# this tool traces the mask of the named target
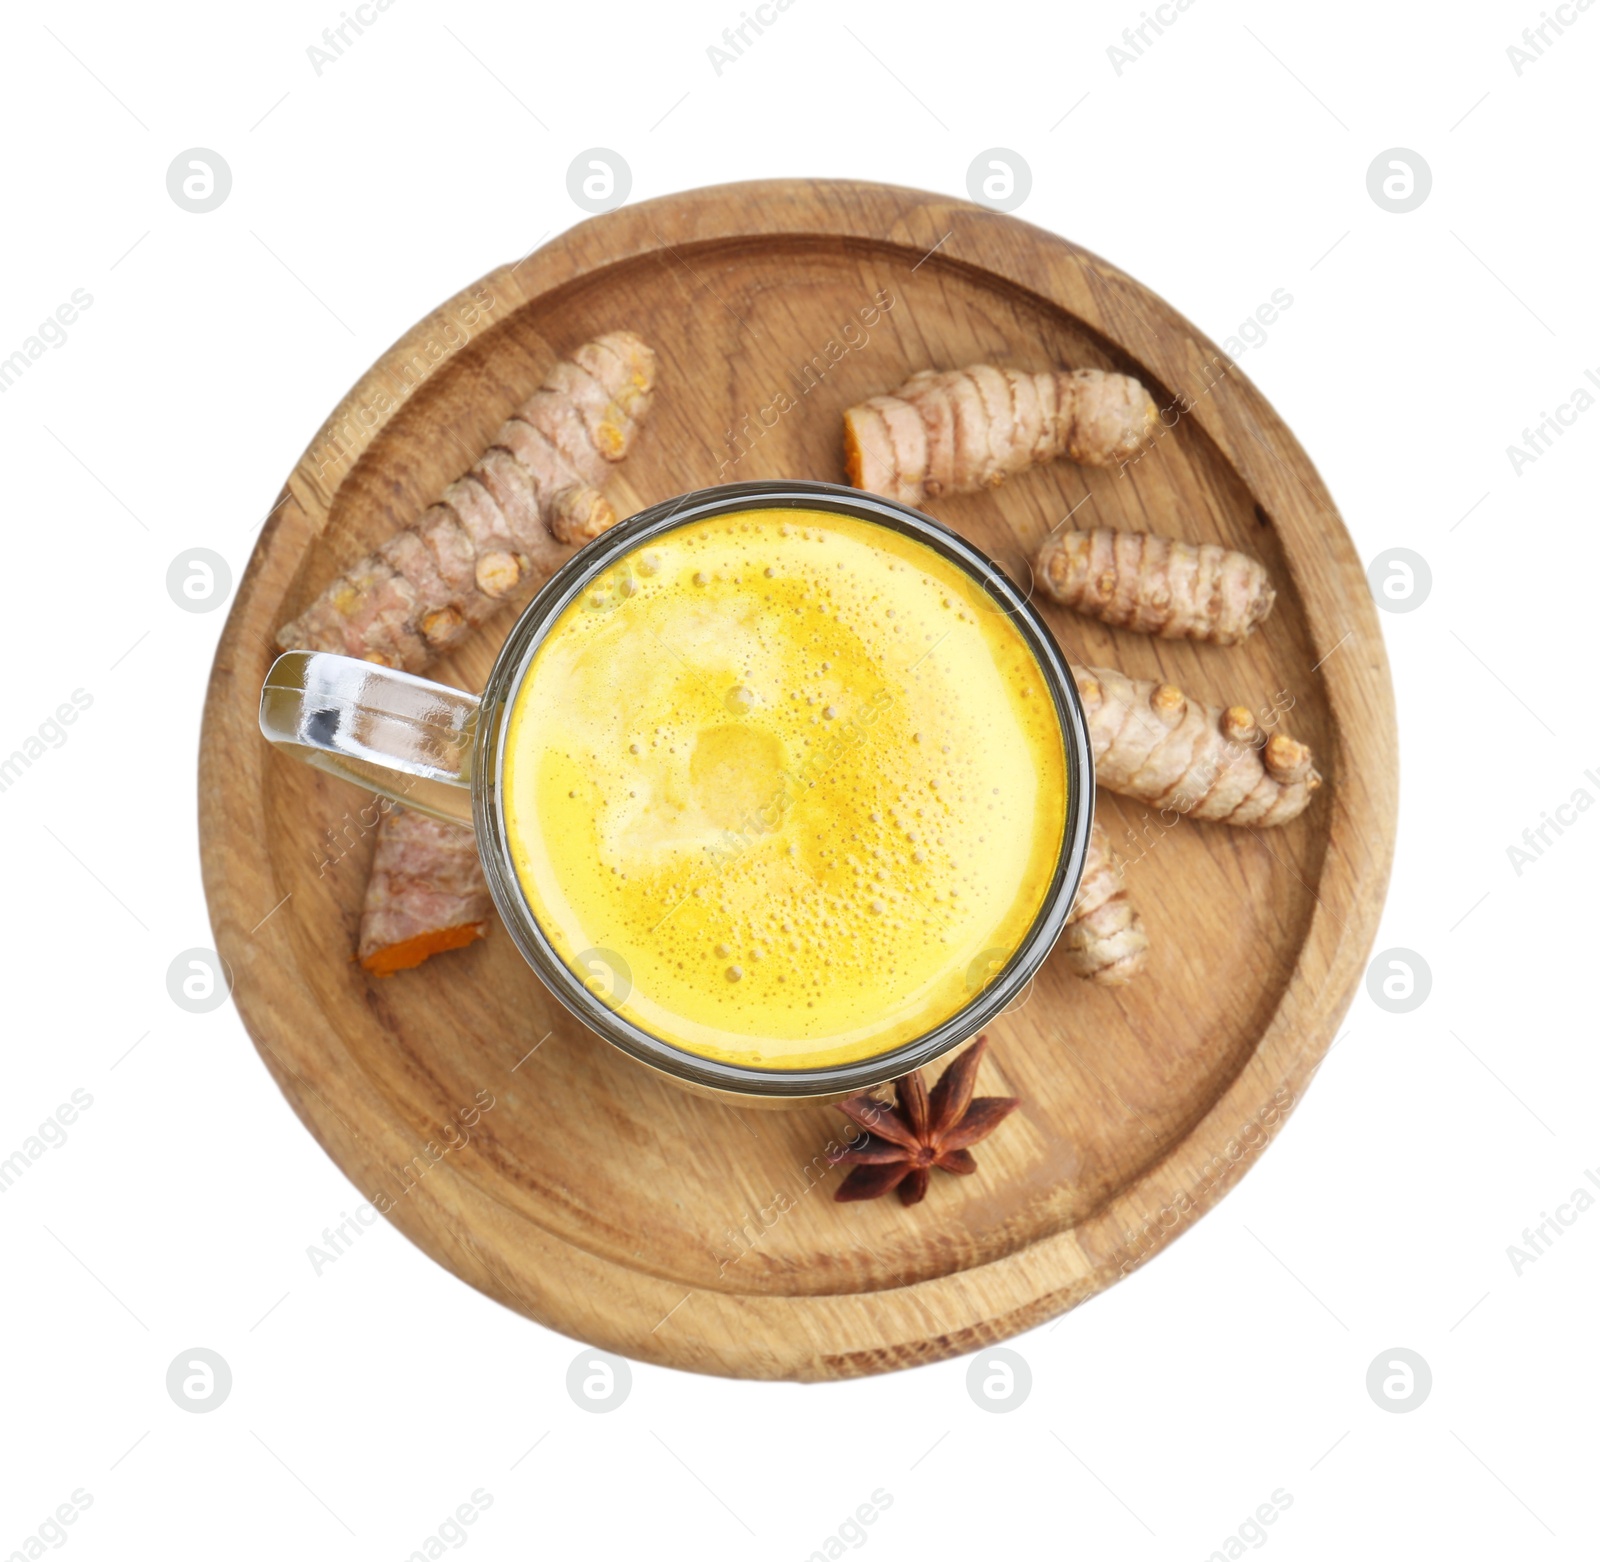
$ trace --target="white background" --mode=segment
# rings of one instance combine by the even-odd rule
[[[1506,56],[1538,5],[1276,7],[1198,0],[1119,76],[1107,57],[1140,2],[947,9],[798,0],[720,76],[706,55],[740,5],[548,6],[398,0],[320,77],[306,56],[340,3],[267,6],[10,6],[2,27],[5,232],[0,357],[80,287],[94,303],[0,400],[6,499],[0,752],[10,752],[80,688],[93,705],[0,800],[8,1008],[0,1076],[0,1158],[80,1088],[94,1104],[0,1199],[4,1337],[0,1400],[0,1558],[26,1542],[77,1487],[94,1500],[60,1540],[74,1557],[406,1558],[477,1488],[494,1500],[464,1536],[471,1556],[808,1557],[879,1487],[894,1501],[862,1538],[871,1556],[1208,1557],[1278,1488],[1294,1499],[1259,1542],[1277,1556],[1592,1556],[1600,1208],[1517,1274],[1506,1250],[1600,1167],[1593,954],[1600,813],[1587,813],[1518,875],[1506,849],[1600,769],[1593,634],[1598,408],[1518,474],[1506,449],[1600,368],[1592,159],[1600,8],[1584,12],[1519,76]],[[1033,169],[1022,217],[1075,239],[1143,280],[1220,342],[1279,287],[1294,303],[1240,364],[1282,412],[1326,477],[1364,559],[1402,545],[1429,561],[1433,590],[1415,612],[1383,614],[1401,712],[1402,810],[1395,875],[1378,943],[1420,952],[1434,979],[1421,1008],[1393,1016],[1359,993],[1338,1046],[1285,1130],[1235,1193],[1154,1263],[1068,1318],[1011,1342],[1031,1367],[1032,1395],[1007,1415],[974,1406],[965,1361],[822,1388],[728,1382],[636,1366],[629,1400],[606,1416],[581,1413],[564,1388],[577,1346],[472,1293],[382,1224],[319,1276],[305,1253],[359,1198],[280,1099],[230,1007],[194,1017],[169,1001],[164,973],[178,951],[211,943],[195,847],[195,743],[211,653],[225,615],[179,612],[163,582],[180,550],[213,548],[239,575],[280,482],[337,398],[391,340],[464,283],[583,218],[565,188],[572,157],[603,144],[631,164],[634,199],[719,181],[784,174],[851,175],[960,194],[977,152],[1012,147]],[[214,1414],[182,1414],[164,1391],[168,1362],[198,1344],[227,1358],[234,1389]],[[167,165],[193,145],[220,151],[234,175],[228,201],[198,216],[168,198]],[[1431,1364],[1433,1392],[1413,1413],[1387,1414],[1366,1393],[1367,1364],[1399,1345]],[[1420,152],[1434,175],[1428,201],[1398,216],[1368,197],[1367,166],[1392,146]]]

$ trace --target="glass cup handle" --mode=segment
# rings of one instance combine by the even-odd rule
[[[331,653],[291,651],[277,657],[261,689],[260,730],[272,743],[309,764],[441,820],[472,825],[473,746],[480,703],[476,696],[374,663]]]

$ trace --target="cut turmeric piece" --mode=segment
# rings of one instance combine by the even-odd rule
[[[1197,545],[1154,534],[1098,528],[1054,534],[1041,546],[1035,562],[1035,576],[1044,591],[1057,602],[1113,626],[1165,638],[1186,638],[1233,646],[1246,638],[1271,610],[1276,596],[1263,564],[1245,554],[1210,543]]]
[[[1219,707],[1191,700],[1173,684],[1129,677],[1111,668],[1072,668],[1087,720],[1099,785],[1177,814],[1239,826],[1275,826],[1293,819],[1304,810],[1321,781],[1308,747],[1280,732],[1270,735],[1247,706]]]
[[[1104,986],[1121,986],[1131,981],[1144,969],[1150,944],[1140,916],[1132,904],[1123,885],[1123,871],[1105,828],[1097,821],[1092,826],[1083,876],[1061,940],[1068,967],[1078,976]]]
[[[432,955],[463,947],[486,936],[489,923],[485,920],[421,933],[393,946],[375,948],[367,958],[361,961],[364,970],[375,976],[388,976],[398,971],[414,968]]]
[[[358,958],[364,970],[380,977],[418,965],[434,953],[459,948],[487,935],[492,902],[479,862],[474,832],[465,826],[443,822],[399,807],[386,814],[380,826],[360,924]]]
[[[1008,476],[1064,455],[1083,465],[1110,466],[1133,457],[1151,436],[1158,419],[1157,407],[1141,383],[1129,376],[1095,369],[1029,372],[984,365],[949,371],[921,370],[892,394],[874,397],[844,412],[845,469],[853,486],[914,506],[947,493],[966,493],[998,485]]]

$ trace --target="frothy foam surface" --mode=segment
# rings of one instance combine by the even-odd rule
[[[504,774],[506,819],[516,867],[532,911],[564,960],[639,1026],[682,1050],[732,1063],[782,1068],[825,1066],[877,1055],[922,1034],[963,1007],[1029,930],[1053,875],[1065,824],[1066,776],[1061,729],[1039,666],[1009,618],[989,607],[962,571],[921,543],[866,521],[809,510],[761,510],[684,525],[631,553],[559,617],[535,657],[511,712]]]

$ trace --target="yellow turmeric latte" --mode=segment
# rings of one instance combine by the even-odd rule
[[[533,659],[510,713],[503,776],[506,826],[517,870],[532,912],[563,960],[624,1016],[671,1046],[709,1059],[772,1069],[816,1068],[873,1057],[925,1033],[969,1003],[993,964],[1017,948],[1040,910],[1060,853],[1067,799],[1063,735],[1040,666],[1007,615],[985,608],[971,579],[924,544],[875,524],[820,511],[767,509],[689,523],[637,548],[558,617]]]

